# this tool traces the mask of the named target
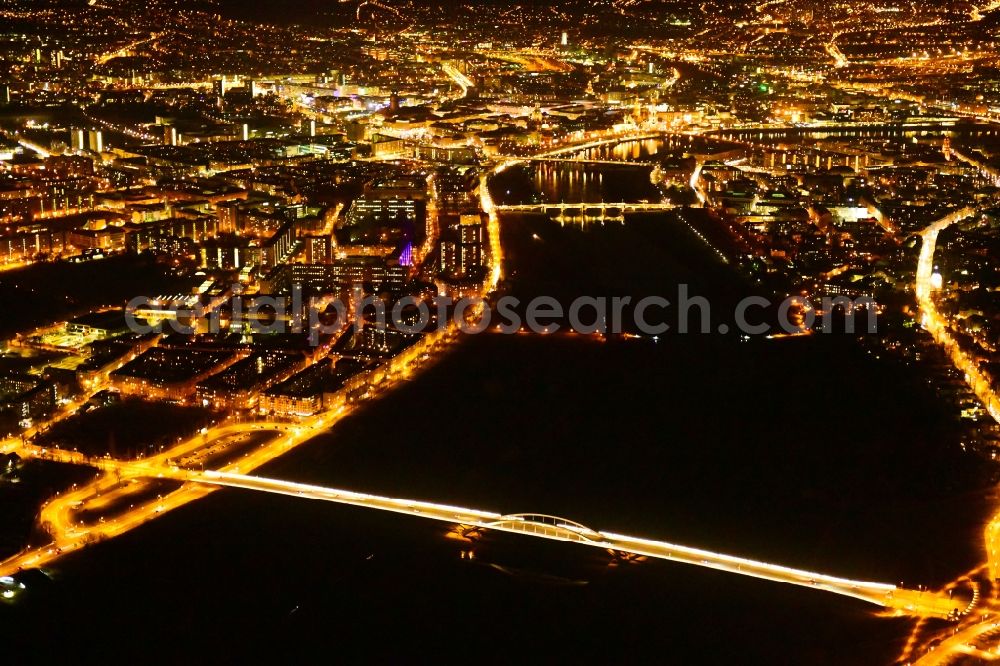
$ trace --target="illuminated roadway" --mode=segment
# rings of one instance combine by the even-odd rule
[[[23,147],[28,149],[38,154],[40,157],[45,158],[49,157],[53,154],[37,143],[30,140],[19,134],[17,134],[15,138],[18,143]]]
[[[876,582],[852,580],[666,542],[594,530],[568,519],[538,514],[505,514],[410,499],[401,499],[240,474],[239,467],[253,469],[317,434],[319,423],[307,428],[277,423],[226,424],[212,432],[213,442],[242,432],[265,431],[276,433],[274,440],[219,471],[200,471],[172,464],[177,458],[205,448],[205,436],[198,436],[162,454],[133,463],[107,459],[89,459],[75,452],[47,451],[24,451],[62,462],[92,465],[108,473],[103,480],[53,501],[44,507],[41,521],[58,534],[51,545],[24,553],[0,565],[0,575],[8,575],[23,567],[38,566],[65,553],[135,528],[164,512],[206,495],[210,486],[246,489],[394,512],[474,528],[498,530],[552,540],[573,542],[601,549],[684,563],[770,581],[787,583],[843,595],[884,607],[897,614],[924,617],[945,617],[967,611],[969,604],[961,599],[927,591],[912,590]],[[85,503],[92,510],[119,500],[131,491],[121,480],[170,480],[182,483],[181,489],[131,510],[111,521],[88,526],[77,523],[72,514]]]
[[[207,495],[213,486],[247,489],[389,511],[475,528],[490,529],[561,541],[569,541],[608,550],[685,563],[776,582],[782,582],[839,594],[882,606],[897,614],[924,617],[943,617],[967,611],[969,604],[961,599],[925,591],[910,590],[883,583],[851,580],[665,542],[593,530],[568,519],[536,514],[508,515],[417,500],[393,498],[241,474],[239,469],[253,470],[328,428],[350,410],[344,408],[303,425],[268,422],[229,423],[197,435],[156,456],[132,462],[103,458],[89,458],[81,453],[24,446],[21,453],[61,462],[90,465],[106,473],[97,481],[58,497],[44,506],[41,521],[53,536],[52,544],[24,552],[0,564],[0,575],[9,575],[22,568],[38,567],[64,554],[130,530],[170,510]],[[191,469],[207,451],[216,449],[209,444],[253,432],[271,432],[273,439],[216,472]],[[154,480],[170,480],[184,484],[179,489],[136,506],[111,520],[85,526],[74,517],[80,508],[95,510],[128,500],[129,496],[149,487],[142,485]],[[182,458],[189,466],[177,466]]]
[[[1000,0],[994,0],[987,5],[981,7],[977,6],[973,6],[970,11],[970,21],[975,22],[982,21],[985,17],[985,15],[996,10],[1000,9]]]
[[[950,226],[973,215],[975,210],[967,206],[933,223],[921,231],[922,242],[916,275],[915,290],[923,326],[944,349],[957,369],[962,372],[969,386],[983,403],[993,418],[1000,423],[1000,401],[996,392],[992,390],[989,380],[980,370],[975,358],[962,349],[950,332],[947,319],[939,311],[934,300],[934,260],[938,235]],[[943,637],[937,645],[912,662],[916,666],[937,666],[968,657],[990,661],[1000,659],[997,642],[1000,635],[998,618],[997,587],[993,584],[993,597],[980,602],[981,609],[969,614],[966,622]],[[988,560],[985,565],[972,571],[969,575],[985,574],[990,582],[994,584],[1000,574],[1000,512],[987,523],[983,539]],[[907,661],[914,650],[922,624],[917,623],[902,659]],[[995,643],[992,649],[982,649],[977,644],[985,641]]]
[[[442,65],[443,72],[451,78],[459,87],[462,91],[462,95],[463,97],[467,95],[470,88],[473,88],[475,84],[469,77],[457,69],[453,63],[447,62]]]
[[[836,41],[839,36],[839,33],[835,33],[830,37],[830,41],[824,45],[826,51],[834,60],[835,67],[840,68],[845,67],[850,63],[836,44]]]
[[[133,55],[138,47],[155,41],[165,33],[156,33],[148,38],[135,41],[128,44],[108,53],[98,56],[96,60],[96,65],[101,65],[105,64],[113,59],[118,58],[127,57]]]
[[[813,588],[851,597],[882,606],[902,614],[944,616],[966,610],[967,602],[932,593],[898,588],[894,585],[865,581],[856,581],[665,542],[593,530],[568,519],[538,514],[520,514],[508,515],[416,500],[385,497],[286,481],[213,471],[176,470],[164,475],[179,480],[266,492],[377,509],[466,526],[510,532],[559,541],[569,541],[603,549],[690,564],[762,579]]]
[[[43,508],[41,522],[53,536],[52,544],[24,552],[0,564],[0,575],[9,575],[23,568],[40,566],[65,554],[138,527],[163,513],[205,496],[214,487],[240,488],[395,512],[474,528],[491,529],[560,541],[569,541],[604,549],[685,563],[776,582],[782,582],[839,594],[882,606],[897,614],[924,617],[944,617],[969,610],[968,602],[939,593],[906,589],[883,583],[851,580],[670,543],[594,530],[567,519],[535,514],[508,515],[416,500],[392,498],[240,474],[259,467],[328,428],[351,410],[344,407],[302,425],[270,422],[229,423],[197,435],[156,456],[132,462],[103,458],[89,458],[80,453],[24,446],[21,453],[61,462],[90,465],[105,472],[97,481],[52,500]],[[192,470],[217,441],[252,432],[271,432],[273,439],[217,471]],[[108,521],[85,525],[74,517],[81,508],[95,510],[128,500],[130,495],[148,489],[149,481],[180,481],[180,489],[147,501]],[[183,459],[187,467],[176,464]]]
[[[917,301],[920,308],[922,325],[946,351],[957,369],[962,372],[968,384],[995,420],[1000,423],[1000,398],[991,388],[990,378],[980,370],[977,359],[961,348],[950,332],[946,318],[938,311],[932,297],[933,293],[934,256],[937,238],[941,231],[957,222],[971,217],[975,210],[967,206],[937,221],[926,228],[921,234],[923,240],[917,268],[915,288]]]

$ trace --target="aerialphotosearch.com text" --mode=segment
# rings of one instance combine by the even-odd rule
[[[545,335],[567,330],[577,333],[612,335],[630,333],[656,337],[671,332],[684,334],[737,333],[748,336],[801,333],[807,331],[827,333],[875,333],[877,329],[877,306],[869,297],[825,296],[814,302],[803,296],[791,296],[779,302],[760,296],[749,296],[739,300],[723,320],[715,321],[711,302],[703,296],[689,294],[688,286],[681,284],[673,298],[662,296],[581,296],[565,302],[551,296],[538,296],[523,300],[508,294],[491,301],[476,297],[453,298],[445,295],[428,298],[405,296],[390,302],[354,291],[357,295],[348,299],[304,297],[300,288],[292,288],[290,296],[231,296],[226,307],[197,305],[173,308],[168,316],[149,317],[159,304],[144,296],[130,300],[125,311],[129,327],[134,333],[171,332],[186,334],[216,333],[237,322],[252,333],[307,333],[315,345],[321,336],[343,331],[345,323],[395,329],[402,333],[419,334],[454,325],[464,333],[474,334],[489,330],[509,334],[527,331]],[[852,316],[835,318],[837,312]]]

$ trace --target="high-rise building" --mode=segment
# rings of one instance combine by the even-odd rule
[[[466,244],[462,243],[459,248],[458,269],[460,275],[468,275],[478,268],[482,266],[482,249],[480,244]]]
[[[470,274],[483,265],[482,256],[482,251],[484,228],[480,211],[462,213],[459,217],[457,258],[454,274],[465,276]]]
[[[482,245],[483,228],[481,224],[477,223],[475,224],[463,224],[459,226],[460,243],[464,245]]]
[[[448,274],[454,274],[458,272],[458,244],[452,241],[441,241],[439,249],[439,269],[441,273]]]
[[[330,235],[310,235],[303,237],[305,256],[305,260],[307,264],[327,264],[331,262],[332,258],[332,243]]]
[[[88,143],[88,148],[92,151],[98,153],[104,153],[103,134],[101,130],[92,130],[89,132]]]
[[[482,266],[482,247],[483,227],[481,223],[477,222],[473,224],[466,223],[460,224],[459,231],[460,241],[458,261],[458,272],[462,275],[467,275],[476,269]]]
[[[380,223],[389,223],[394,221],[405,220],[409,222],[415,221],[417,217],[417,202],[413,199],[381,198],[377,197],[363,196],[353,202],[346,218],[347,224],[352,226],[357,225],[368,219],[372,219]]]
[[[87,136],[85,130],[81,129],[73,129],[71,132],[71,146],[73,151],[80,152],[86,150],[87,146],[86,142]]]
[[[296,240],[295,225],[291,220],[281,226],[276,233],[261,245],[261,268],[269,269],[287,261],[296,249]]]
[[[5,105],[9,104],[11,100],[10,89],[9,85],[4,83],[5,84],[0,84],[0,105]]]

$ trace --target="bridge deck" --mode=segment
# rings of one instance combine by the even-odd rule
[[[171,477],[181,480],[254,490],[341,503],[389,511],[446,522],[510,532],[561,541],[569,541],[600,548],[700,566],[756,578],[814,588],[854,598],[887,608],[899,614],[926,617],[947,617],[968,611],[968,602],[941,593],[900,588],[890,584],[852,580],[660,541],[596,531],[567,519],[533,514],[502,515],[497,513],[421,501],[386,497],[245,475],[185,470],[177,470]]]

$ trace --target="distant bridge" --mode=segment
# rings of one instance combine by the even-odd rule
[[[534,213],[543,214],[560,221],[623,221],[626,214],[660,212],[678,208],[677,204],[667,203],[558,203],[507,205],[496,205],[495,210],[499,213]]]
[[[622,166],[651,166],[656,163],[651,160],[647,161],[637,160],[620,160],[598,159],[592,159],[581,156],[559,157],[532,157],[527,160],[533,162],[568,163],[595,165]]]

